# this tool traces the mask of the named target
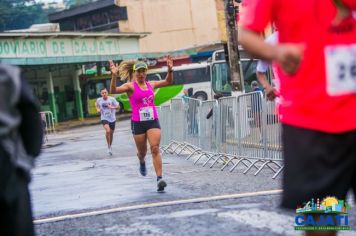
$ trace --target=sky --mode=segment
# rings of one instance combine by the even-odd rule
[[[46,3],[53,2],[59,3],[63,3],[63,0],[36,0],[36,2],[42,2]]]
[[[46,5],[49,3],[55,3],[59,5],[60,7],[64,7],[63,0],[36,0],[36,2],[40,3],[44,3]]]

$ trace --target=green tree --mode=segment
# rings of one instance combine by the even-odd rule
[[[48,21],[47,13],[55,10],[50,8],[51,9],[45,10],[43,8],[43,4],[38,3],[34,0],[0,0],[0,32],[6,30],[20,29],[24,29],[29,27],[33,24],[40,23],[47,23]]]
[[[48,17],[48,15],[57,11],[61,11],[64,9],[60,8],[60,9],[52,6],[56,3],[49,3],[49,7],[47,8],[43,8],[43,10],[34,23],[38,24],[41,23],[47,23],[49,22]]]

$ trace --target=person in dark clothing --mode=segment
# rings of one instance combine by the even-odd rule
[[[211,109],[208,114],[207,113],[206,119],[210,119],[210,118],[213,114],[213,108],[211,108]],[[215,94],[214,97],[215,100],[217,100],[222,97],[223,97],[223,94],[218,93],[220,94]]]
[[[43,132],[39,113],[38,104],[29,86],[20,74],[20,69],[16,67],[0,63],[0,235],[25,236],[34,234],[30,196],[28,186],[30,179],[30,171],[33,166],[35,157],[39,155],[41,149]]]
[[[256,127],[259,129],[260,133],[260,141],[262,141],[262,110],[263,96],[263,92],[259,85],[257,81],[252,81],[251,86],[253,95],[252,93],[251,98],[251,112],[254,122],[255,127]]]

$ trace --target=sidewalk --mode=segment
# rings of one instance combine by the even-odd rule
[[[101,123],[100,118],[99,116],[95,117],[88,117],[83,120],[78,120],[78,119],[61,122],[55,125],[56,132],[58,132],[68,130],[74,128],[86,126],[96,125]],[[129,119],[131,117],[131,113],[123,113],[117,115],[117,121]]]

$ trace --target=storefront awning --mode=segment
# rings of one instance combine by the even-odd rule
[[[100,33],[66,32],[37,33],[35,32],[28,33],[22,32],[10,32],[8,33],[0,33],[0,60],[11,64],[22,65],[66,64],[71,63],[79,63],[112,60],[119,60],[131,58],[136,58],[140,55],[139,51],[139,38],[147,36],[150,33]]]

